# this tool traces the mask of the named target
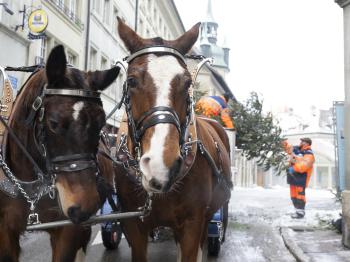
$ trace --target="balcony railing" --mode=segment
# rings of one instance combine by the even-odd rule
[[[52,5],[66,17],[73,23],[81,30],[85,29],[84,28],[84,24],[82,22],[70,8],[65,5],[64,5],[63,1],[57,0],[44,0]]]

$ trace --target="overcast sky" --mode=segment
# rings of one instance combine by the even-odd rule
[[[231,71],[227,81],[236,97],[241,101],[247,98],[251,91],[256,91],[263,97],[266,110],[270,111],[286,106],[293,107],[298,111],[304,110],[312,105],[322,108],[329,108],[335,100],[344,100],[343,30],[342,9],[331,0],[217,0],[212,0],[214,18],[219,23],[218,34],[220,45],[225,37],[230,48],[230,67]],[[198,21],[202,21],[206,14],[207,0],[174,0],[186,29],[188,29]]]

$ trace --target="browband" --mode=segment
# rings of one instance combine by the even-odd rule
[[[146,54],[153,53],[165,53],[173,55],[181,60],[186,64],[186,62],[185,58],[179,51],[174,48],[162,46],[155,46],[151,47],[148,47],[135,52],[129,56],[125,58],[126,62],[129,63],[134,59],[139,56]]]
[[[100,98],[100,92],[86,90],[76,89],[45,89],[44,91],[44,95],[54,95],[73,96],[90,98]]]

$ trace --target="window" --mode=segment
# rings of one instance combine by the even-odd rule
[[[69,16],[72,20],[73,19],[76,17],[77,11],[77,0],[69,0],[68,4],[69,12]]]
[[[76,66],[77,65],[76,61],[77,63],[77,59],[76,55],[75,55],[69,51],[67,53],[67,62],[72,65]]]
[[[152,8],[152,4],[151,0],[147,0],[147,6],[148,12],[151,12]]]
[[[207,26],[207,33],[210,34],[211,32],[211,27],[209,26]]]
[[[117,17],[119,14],[119,12],[116,6],[114,6],[113,9],[113,15],[112,20],[113,18],[112,22],[113,28],[112,27],[113,34],[117,35]]]
[[[97,50],[92,47],[90,47],[90,61],[89,66],[90,70],[96,70],[97,68]]]
[[[153,13],[153,20],[155,24],[157,20],[157,12],[156,8],[154,8]]]
[[[163,26],[162,19],[160,16],[159,19],[158,26],[159,30],[159,34],[161,34],[162,26]]]
[[[103,70],[107,69],[107,63],[108,61],[106,60],[108,59],[103,56],[101,56],[101,70]]]
[[[115,81],[111,90],[111,93],[113,97],[117,100],[121,97],[122,89],[125,79],[124,72],[121,70],[118,76],[116,81]]]
[[[62,7],[63,7],[64,3],[63,4],[64,0],[55,0],[57,6]]]
[[[141,36],[145,35],[144,34],[144,24],[142,19],[139,19],[139,22],[138,31]]]
[[[109,25],[109,18],[110,4],[110,0],[104,0],[103,16],[103,22]]]
[[[96,13],[100,14],[100,0],[93,0],[93,8],[96,12]]]
[[[40,50],[40,54],[39,56],[35,56],[35,64],[38,65],[43,65],[45,62],[46,54],[48,43],[47,39],[43,38],[42,40],[41,38]]]
[[[40,56],[44,59],[46,58],[47,42],[46,38],[42,38],[41,41],[40,52]]]
[[[167,29],[165,25],[164,26],[163,31],[163,35],[165,39],[169,39],[167,37]]]

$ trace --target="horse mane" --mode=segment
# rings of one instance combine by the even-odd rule
[[[33,103],[36,97],[39,96],[42,89],[47,82],[44,68],[31,75],[26,83],[22,87],[15,100],[12,115],[11,120],[20,121],[24,118],[25,119],[29,113]]]

